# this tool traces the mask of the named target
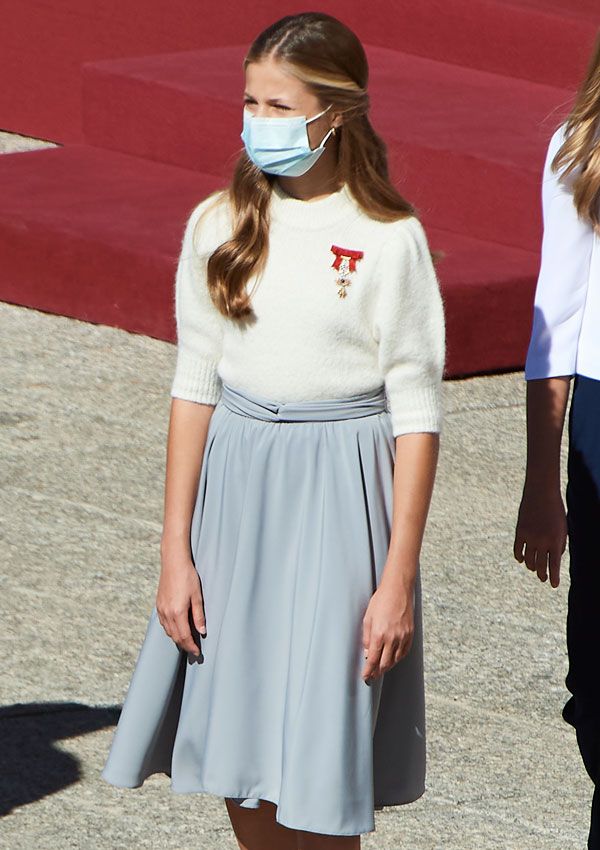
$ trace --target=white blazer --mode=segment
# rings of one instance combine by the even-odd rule
[[[573,202],[572,177],[565,179],[551,171],[551,163],[564,139],[564,124],[554,134],[549,144],[543,173],[542,200],[544,230],[541,253],[541,264],[535,293],[532,331],[525,366],[525,379],[532,379],[579,374],[600,380],[600,257],[599,238],[590,224],[580,219]]]

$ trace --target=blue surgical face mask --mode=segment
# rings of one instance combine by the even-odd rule
[[[290,176],[300,176],[306,173],[316,162],[324,152],[326,142],[334,128],[330,129],[316,149],[311,149],[306,125],[317,119],[330,109],[331,105],[319,114],[309,119],[304,116],[273,118],[254,117],[246,107],[243,112],[243,130],[241,134],[248,156],[257,167],[270,174]]]

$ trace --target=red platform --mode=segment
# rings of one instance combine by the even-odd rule
[[[217,188],[219,180],[212,176],[83,145],[72,146],[0,157],[0,180],[4,188],[0,201],[0,253],[3,257],[2,300],[90,321],[107,324],[169,340],[175,339],[172,293],[175,265],[185,218],[197,200]],[[537,261],[535,254],[431,228],[429,234],[432,244],[447,255],[440,266],[448,317],[448,371],[451,375],[472,373],[474,351],[477,355],[478,371],[518,366],[523,356],[523,344],[528,330],[531,287]],[[31,204],[32,194],[36,199],[35,210]]]
[[[199,198],[207,195],[220,185],[215,177],[87,146],[73,146],[0,156],[0,254],[2,258],[2,300],[85,320],[111,325],[165,339],[174,339],[172,285],[185,219]]]

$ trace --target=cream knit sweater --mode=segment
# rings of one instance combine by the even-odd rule
[[[444,312],[438,284],[422,225],[413,217],[392,222],[378,222],[362,212],[346,187],[317,201],[302,201],[287,195],[275,180],[270,205],[269,255],[264,271],[247,283],[256,319],[244,325],[223,316],[214,306],[206,286],[206,261],[211,252],[231,235],[228,204],[208,197],[192,210],[185,227],[175,282],[175,310],[178,338],[177,364],[171,390],[172,397],[216,405],[223,382],[280,402],[343,397],[385,386],[395,436],[411,432],[441,431],[441,383],[444,361]],[[331,265],[337,258],[331,247],[364,253],[347,275],[346,297],[339,297],[338,271]],[[193,230],[201,215],[202,219],[193,244]]]

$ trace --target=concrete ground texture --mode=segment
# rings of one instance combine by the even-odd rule
[[[0,406],[1,523],[3,563],[0,579],[1,708],[0,847],[4,850],[115,849],[232,850],[236,847],[222,799],[206,795],[174,795],[165,776],[151,777],[141,789],[119,790],[99,778],[152,606],[158,577],[166,434],[176,348],[166,342],[0,303],[2,398]],[[427,794],[411,806],[387,808],[376,815],[376,831],[362,838],[365,850],[584,850],[592,788],[578,756],[574,732],[561,720],[566,664],[564,629],[568,585],[567,560],[563,561],[563,580],[557,591],[543,584],[512,558],[513,532],[524,471],[525,386],[522,373],[445,382],[446,417],[438,475],[422,557],[424,600],[428,741]]]

